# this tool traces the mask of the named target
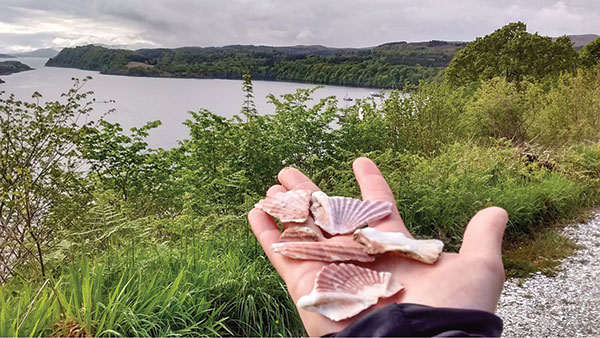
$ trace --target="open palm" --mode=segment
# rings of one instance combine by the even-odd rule
[[[364,311],[358,316],[338,322],[332,321],[317,313],[307,311],[299,308],[299,313],[309,335],[314,336],[340,331],[357,319],[369,312],[393,302],[419,304],[432,306],[482,310],[494,313],[504,281],[504,272],[501,257],[501,243],[508,216],[504,209],[493,207],[478,212],[470,221],[465,232],[462,246],[459,253],[444,253],[434,265],[425,264],[390,254],[384,254],[371,263],[357,264],[379,271],[389,271],[405,286],[404,290],[392,297],[380,300],[376,305]],[[271,262],[286,284],[294,303],[301,297],[310,293],[313,287],[317,272],[324,266],[330,264],[326,262],[297,260],[272,252],[271,244],[279,241],[280,231],[271,217],[259,209],[254,208],[249,214],[249,220],[253,231]],[[366,158],[358,158],[352,166],[364,200],[388,201],[394,203],[394,207],[391,215],[379,221],[371,222],[370,226],[386,232],[401,232],[411,237],[396,207],[393,195],[387,183],[373,162]],[[287,168],[279,173],[278,178],[281,184],[270,188],[266,195],[293,190],[320,190],[315,184],[297,169]],[[351,235],[333,237],[331,240],[346,242],[353,241]],[[310,217],[306,224],[318,233],[323,234]],[[291,223],[282,225],[286,227],[298,225]]]

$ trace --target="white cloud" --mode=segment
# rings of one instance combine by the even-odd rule
[[[586,21],[590,19],[584,17],[585,13],[574,13],[570,7],[563,1],[559,1],[549,6],[545,7],[533,14],[529,21],[531,28],[535,27],[546,34],[556,36],[566,34],[566,32],[591,33],[585,29],[591,29],[594,25],[598,28],[598,23]],[[600,17],[595,18],[600,20]]]
[[[315,40],[316,36],[312,33],[311,29],[307,27],[303,27],[298,33],[295,37],[295,39],[296,43],[301,44],[310,44],[311,42]]]
[[[12,45],[6,47],[6,52],[10,54],[11,53],[19,53],[32,51],[38,48],[36,48],[30,45]]]

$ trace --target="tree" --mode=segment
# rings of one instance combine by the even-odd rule
[[[43,105],[39,103],[40,94],[36,92],[33,96],[36,102],[25,102],[16,100],[12,94],[7,98],[0,98],[0,275],[0,283],[15,273],[16,267],[33,259],[37,262],[41,276],[47,276],[44,254],[55,244],[55,236],[57,231],[67,226],[75,219],[81,215],[86,203],[85,190],[81,183],[80,170],[82,163],[79,158],[78,146],[82,138],[93,125],[79,123],[91,112],[91,102],[81,104],[92,92],[80,92],[87,79],[76,82],[74,88],[62,95],[66,102],[48,102]]]
[[[148,122],[140,128],[130,128],[129,133],[124,133],[123,129],[120,124],[99,120],[98,126],[85,135],[81,143],[81,157],[87,161],[89,168],[89,177],[94,179],[106,190],[113,190],[121,200],[135,206],[138,216],[143,216],[151,212],[158,214],[170,209],[177,200],[171,198],[170,191],[175,188],[171,181],[173,165],[168,151],[149,148],[146,141],[149,131],[162,125],[159,120]]]
[[[599,37],[585,45],[580,52],[579,56],[581,64],[585,67],[592,67],[596,65],[600,59],[600,37]]]
[[[473,82],[490,79],[496,77],[503,77],[510,82],[519,82],[528,77],[539,79],[549,75],[557,75],[564,71],[573,72],[577,67],[577,53],[573,48],[569,37],[563,36],[552,42],[552,38],[526,32],[526,25],[522,22],[516,22],[507,25],[486,36],[478,38],[456,54],[445,71],[445,78],[450,84],[458,86]]]

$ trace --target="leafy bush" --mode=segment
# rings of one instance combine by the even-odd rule
[[[465,114],[462,117],[462,127],[470,133],[480,138],[504,138],[516,141],[516,142],[523,141],[525,136],[524,124],[525,120],[523,101],[516,85],[507,81],[502,78],[495,78],[482,83],[467,106]]]
[[[553,147],[560,147],[568,144],[584,142],[595,142],[600,140],[600,81],[600,66],[596,69],[591,71],[579,71],[574,76],[568,75],[561,76],[556,83],[547,93],[537,108],[533,110],[532,117],[531,140]]]

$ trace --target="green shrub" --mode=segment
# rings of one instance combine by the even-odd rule
[[[395,195],[398,208],[409,230],[419,236],[443,239],[449,248],[455,249],[459,247],[464,229],[469,219],[480,209],[494,205],[505,208],[509,214],[508,236],[532,232],[539,226],[559,218],[572,216],[575,211],[594,202],[591,187],[584,182],[569,178],[562,174],[551,171],[537,164],[522,161],[518,149],[502,143],[492,146],[479,146],[472,143],[458,143],[445,147],[437,156],[431,157],[390,151],[370,154],[383,173]],[[325,170],[314,179],[325,192],[350,196],[359,195],[351,170],[351,160]]]
[[[485,139],[490,137],[497,138],[504,138],[518,142],[524,140],[525,136],[525,131],[524,127],[525,119],[523,101],[519,92],[516,84],[509,82],[502,78],[493,78],[493,79],[483,82],[466,107],[466,111],[462,118],[461,124],[465,134],[474,136]]]
[[[585,142],[597,142],[600,138],[600,84],[598,71],[580,71],[574,76],[564,74],[548,92],[532,114],[532,124],[530,134],[530,138],[536,142],[556,148],[571,144]]]

